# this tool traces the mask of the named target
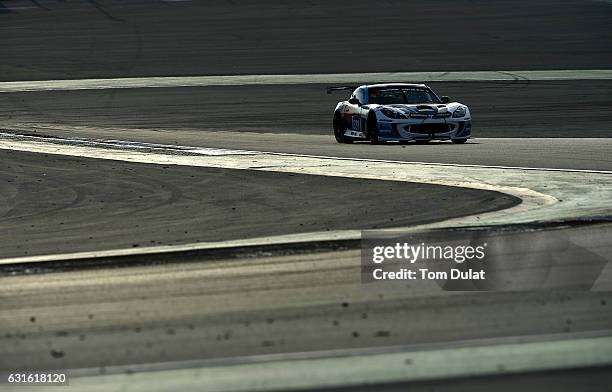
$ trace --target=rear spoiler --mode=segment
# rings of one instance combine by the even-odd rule
[[[326,90],[327,94],[332,94],[332,92],[341,91],[351,90],[351,91],[356,89],[356,87],[352,86],[334,86],[330,87],[327,87]]]

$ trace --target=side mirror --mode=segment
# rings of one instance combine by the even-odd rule
[[[362,105],[360,101],[358,101],[360,100],[356,98],[353,98],[349,99],[348,103],[351,104],[360,106]]]
[[[442,103],[447,104],[451,102],[451,101],[450,97],[446,96],[442,96],[441,99]]]

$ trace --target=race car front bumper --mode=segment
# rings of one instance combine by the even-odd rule
[[[468,139],[471,135],[471,118],[467,117],[454,119],[450,118],[439,119],[438,118],[416,118],[392,120],[378,120],[378,136],[379,140],[386,141],[420,140],[441,140]]]

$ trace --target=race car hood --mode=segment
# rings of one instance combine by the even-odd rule
[[[435,115],[448,113],[454,111],[459,105],[458,103],[454,102],[449,104],[404,104],[382,105],[380,106],[383,107],[388,108],[396,110],[401,113],[408,115],[409,114],[414,114],[427,116],[431,116]]]

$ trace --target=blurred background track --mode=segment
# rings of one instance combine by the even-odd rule
[[[301,3],[273,0],[160,1],[156,0],[67,2],[51,0],[3,0],[0,33],[2,37],[0,80],[66,79],[109,77],[226,74],[328,73],[425,70],[434,71],[470,70],[571,69],[607,69],[612,64],[609,21],[612,17],[612,10],[608,2],[587,0],[489,1],[485,0],[395,1],[374,2],[365,0],[343,1],[311,0]]]

